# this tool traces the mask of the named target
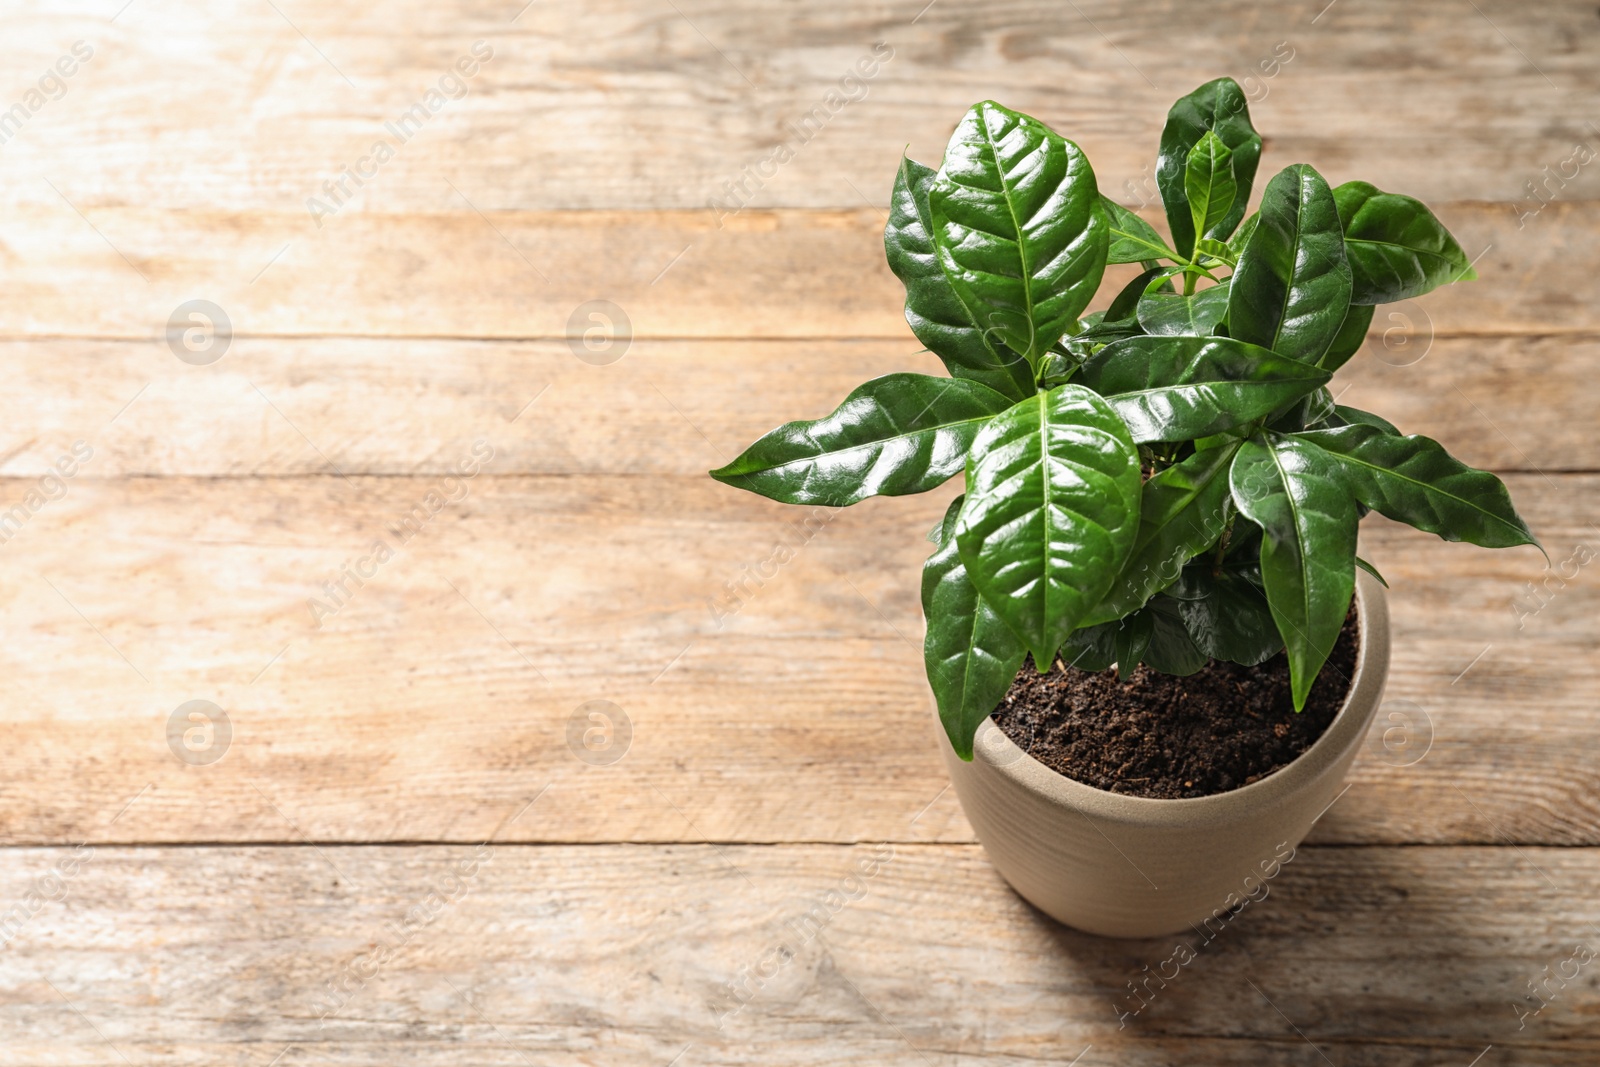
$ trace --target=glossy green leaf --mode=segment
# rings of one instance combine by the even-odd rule
[[[1209,238],[1201,238],[1196,243],[1196,250],[1203,255],[1209,256],[1229,266],[1234,266],[1237,262],[1237,255],[1228,243]]]
[[[887,263],[906,288],[905,318],[918,340],[941,359],[952,376],[977,381],[1016,400],[1033,393],[1032,371],[1027,360],[979,328],[955,291],[940,264],[933,240],[927,192],[937,172],[908,158],[903,158],[894,185],[884,239]]]
[[[1138,452],[1122,422],[1104,399],[1080,385],[1068,384],[1024,400],[994,419],[979,433],[967,471],[966,500],[957,522],[956,537],[962,561],[982,596],[1025,642],[1038,664],[1048,664],[1065,637],[1101,599],[1129,555],[1138,523],[1141,482]]]
[[[1413,197],[1383,192],[1369,183],[1356,181],[1343,184],[1332,191],[1344,229],[1346,248],[1353,274],[1352,302],[1363,305],[1387,303],[1414,298],[1452,281],[1476,279],[1476,274],[1462,248],[1429,208]]]
[[[1268,183],[1262,199],[1259,224],[1244,249],[1232,279],[1228,323],[1230,336],[1314,364],[1328,351],[1343,322],[1350,302],[1351,278],[1337,209],[1329,186],[1310,165],[1300,164],[1284,169]]]
[[[1156,230],[1130,209],[1102,195],[1101,200],[1110,226],[1110,237],[1107,262],[1111,264],[1135,263],[1153,259],[1178,259],[1176,253],[1166,245]]]
[[[1138,322],[1147,334],[1165,336],[1208,336],[1227,313],[1230,282],[1226,280],[1187,296],[1179,293],[1155,291],[1146,293],[1139,300],[1136,310]]]
[[[1217,541],[1226,526],[1229,497],[1229,470],[1240,441],[1226,438],[1149,477],[1142,487],[1139,525],[1131,554],[1114,584],[1095,610],[1083,621],[1087,626],[1117,619],[1144,606],[1152,597],[1178,579],[1186,562]]]
[[[1268,428],[1286,433],[1321,427],[1330,424],[1335,417],[1335,406],[1329,389],[1325,386],[1311,392],[1277,412],[1268,419]]]
[[[1232,209],[1238,189],[1232,171],[1232,152],[1213,131],[1208,130],[1189,152],[1185,169],[1185,192],[1190,205],[1193,233],[1198,237],[1224,240],[1228,234],[1219,232]]]
[[[1182,577],[1167,592],[1176,600],[1187,630],[1198,650],[1208,657],[1251,666],[1262,663],[1284,647],[1264,594],[1256,583],[1250,580],[1243,569],[1230,566],[1216,569],[1208,559],[1200,559],[1184,569]],[[1249,565],[1259,575],[1259,563],[1253,559]]]
[[[1358,352],[1365,342],[1376,308],[1372,306],[1352,304],[1347,311],[1345,317],[1327,350],[1318,362],[1319,366],[1331,372],[1336,371]]]
[[[1114,635],[1113,644],[1119,680],[1125,682],[1129,680],[1138,666],[1150,643],[1154,622],[1152,612],[1141,610],[1121,620]]]
[[[1207,665],[1208,657],[1196,644],[1189,631],[1178,601],[1164,594],[1157,596],[1137,614],[1150,618],[1150,636],[1141,655],[1142,661],[1153,670],[1175,676],[1187,676],[1195,673]]]
[[[1079,381],[1105,396],[1139,442],[1187,440],[1208,435],[1257,419],[1325,383],[1330,375],[1314,367],[1239,341],[1220,337],[1157,337],[1139,336],[1109,344],[1089,359],[1080,372]]]
[[[1260,216],[1259,212],[1252,212],[1240,225],[1226,243],[1229,250],[1232,254],[1232,262],[1236,264],[1239,257],[1248,243],[1260,221]]]
[[[1025,651],[1020,640],[979,596],[960,560],[952,528],[963,499],[956,499],[947,514],[943,544],[924,564],[921,595],[927,626],[924,651],[926,671],[938,705],[941,721],[958,756],[970,761],[976,730],[1007,692],[1023,663]]]
[[[1091,165],[1078,147],[1032,118],[987,101],[972,108],[962,120],[947,147],[944,163],[928,192],[935,244],[945,273],[971,317],[994,338],[1033,363],[1074,326],[1098,286],[1105,267],[1110,231]]]
[[[1313,683],[1340,634],[1353,593],[1357,531],[1356,506],[1331,458],[1314,444],[1294,437],[1266,433],[1243,444],[1235,458],[1229,477],[1234,501],[1241,513],[1264,529],[1260,553],[1261,574],[1268,605],[1288,653],[1294,709],[1302,709]]]
[[[1449,455],[1438,442],[1421,435],[1396,436],[1374,425],[1350,425],[1335,429],[1314,430],[1295,436],[1327,454],[1343,485],[1358,501],[1386,516],[1451,541],[1465,541],[1492,549],[1538,543],[1512,505],[1506,486],[1493,474],[1466,466]]]
[[[1120,629],[1120,619],[1105,623],[1078,629],[1069,634],[1060,647],[1058,658],[1068,667],[1093,673],[1106,670],[1116,662],[1116,636]]]
[[[842,507],[874,495],[904,495],[932,489],[963,469],[971,445],[988,420],[1011,405],[1008,398],[974,381],[898,372],[868,381],[853,391],[833,413],[819,420],[790,422],[764,435],[734,461],[710,474],[719,481],[788,503]]]
[[[1231,208],[1213,233],[1226,238],[1244,216],[1261,151],[1261,139],[1251,124],[1247,100],[1240,86],[1232,78],[1222,78],[1206,83],[1180,99],[1171,107],[1161,138],[1156,177],[1176,250],[1187,257],[1196,237],[1186,185],[1188,154],[1207,132],[1214,132],[1232,153],[1231,166],[1237,191]]]
[[[1146,270],[1130,282],[1121,290],[1108,307],[1101,324],[1136,318],[1138,304],[1149,288],[1159,280],[1158,291],[1169,293],[1175,292],[1165,269],[1157,267]]]
[[[1399,435],[1398,429],[1391,423],[1379,416],[1356,408],[1340,405],[1335,405],[1335,417],[1347,425],[1366,425],[1373,426],[1389,434]]]
[[[1368,561],[1358,555],[1355,560],[1357,567],[1372,575],[1385,589],[1389,589],[1389,584],[1377,568]]]

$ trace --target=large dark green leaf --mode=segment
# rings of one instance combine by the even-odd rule
[[[930,490],[962,470],[971,444],[989,419],[1009,406],[1011,400],[974,381],[898,372],[868,381],[853,391],[833,413],[819,420],[790,422],[764,435],[734,461],[710,474],[721,481],[787,503],[844,506],[874,495],[902,495]]]
[[[1111,228],[1107,262],[1113,264],[1132,263],[1155,259],[1177,259],[1176,253],[1167,246],[1155,229],[1128,208],[1103,196],[1101,201]]]
[[[1251,125],[1246,97],[1239,85],[1232,78],[1222,78],[1206,83],[1180,99],[1171,107],[1160,141],[1157,177],[1176,251],[1187,257],[1192,249],[1195,235],[1186,185],[1189,152],[1211,130],[1232,153],[1231,166],[1236,185],[1236,196],[1228,213],[1213,233],[1225,239],[1244,216],[1260,155],[1261,139]]]
[[[1106,623],[1080,628],[1069,634],[1059,649],[1059,658],[1066,666],[1089,672],[1104,671],[1116,662],[1116,637],[1121,627],[1120,620],[1113,620]]]
[[[1185,568],[1178,582],[1168,589],[1168,594],[1176,599],[1188,632],[1197,648],[1206,656],[1251,666],[1262,663],[1284,647],[1264,595],[1258,585],[1247,577],[1244,569],[1234,566],[1214,567],[1209,559],[1200,559]],[[1259,576],[1259,563],[1252,560],[1249,566]]]
[[[1339,636],[1353,592],[1358,518],[1354,502],[1330,456],[1308,441],[1269,433],[1247,441],[1237,453],[1229,476],[1234,502],[1241,513],[1264,529],[1260,553],[1261,574],[1268,604],[1287,651],[1295,710],[1302,709],[1313,683]]]
[[[1178,676],[1189,676],[1207,665],[1208,657],[1197,645],[1189,632],[1178,601],[1164,594],[1155,596],[1138,614],[1150,618],[1150,637],[1141,657],[1146,666],[1161,673]]]
[[[1136,312],[1139,324],[1147,334],[1162,336],[1208,336],[1227,313],[1230,281],[1226,280],[1190,295],[1157,290],[1145,293],[1138,302]]]
[[[1117,619],[1143,606],[1152,596],[1177,580],[1186,562],[1215,542],[1226,527],[1230,465],[1240,442],[1224,438],[1148,478],[1142,487],[1139,525],[1130,557],[1100,605],[1083,621],[1087,625]]]
[[[1386,516],[1451,541],[1463,541],[1494,548],[1538,543],[1512,505],[1506,486],[1493,474],[1466,466],[1449,455],[1436,441],[1421,435],[1396,436],[1375,425],[1350,425],[1339,428],[1315,430],[1295,436],[1329,453],[1345,488],[1360,502]]]
[[[1318,365],[1331,372],[1336,371],[1358,352],[1364,343],[1376,309],[1372,306],[1352,304],[1347,311],[1344,320]]]
[[[961,559],[982,596],[1027,645],[1037,664],[1048,665],[1064,638],[1101,599],[1126,560],[1138,525],[1141,481],[1138,452],[1121,420],[1102,398],[1080,385],[1066,384],[1023,401],[992,420],[978,435],[968,467],[966,500],[957,522],[956,535]]]
[[[1267,185],[1259,212],[1260,220],[1242,254],[1232,279],[1228,326],[1230,336],[1315,364],[1327,351],[1345,320],[1352,285],[1337,208],[1327,183],[1310,165],[1298,164],[1281,171]]]
[[[1343,184],[1333,191],[1344,230],[1346,247],[1354,280],[1352,302],[1363,305],[1387,303],[1414,298],[1448,282],[1473,279],[1477,276],[1461,247],[1428,207],[1412,197],[1383,192],[1369,183],[1356,181]]]
[[[1212,434],[1257,419],[1327,382],[1329,374],[1314,367],[1234,339],[1218,337],[1159,337],[1139,336],[1112,343],[1087,360],[1078,379],[1107,398],[1139,442],[1188,440]]]
[[[972,108],[962,120],[949,143],[942,168],[928,192],[933,234],[943,270],[975,323],[1032,363],[1072,328],[1097,289],[1105,267],[1110,230],[1091,166],[1079,147],[1032,118],[987,101]]]
[[[958,756],[970,761],[975,731],[1007,692],[1023,662],[1025,646],[980,597],[962,565],[953,533],[954,518],[963,501],[958,497],[947,514],[942,546],[924,563],[921,594],[927,626],[924,651],[926,671],[946,731]]]
[[[1194,233],[1199,237],[1225,240],[1227,233],[1220,232],[1233,206],[1238,191],[1232,168],[1232,152],[1214,132],[1208,130],[1190,151],[1186,162],[1185,189],[1191,212]]]
[[[974,380],[1018,400],[1033,392],[1032,374],[1028,361],[979,329],[946,277],[934,246],[927,196],[936,171],[904,157],[895,181],[884,239],[887,262],[906,288],[905,316],[916,338],[943,361],[952,376]]]

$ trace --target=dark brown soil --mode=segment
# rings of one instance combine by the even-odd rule
[[[1037,674],[1030,659],[993,715],[994,722],[1015,743],[1045,765],[1070,778],[1115,793],[1156,798],[1192,798],[1224,792],[1256,781],[1291,763],[1323,734],[1345,699],[1354,670],[1359,628],[1353,609],[1329,659],[1314,685],[1302,713],[1293,712],[1287,659],[1282,652],[1255,668],[1214,660],[1191,677],[1173,677],[1140,666],[1126,684],[1118,682],[1114,668],[1097,674],[1057,665],[1046,675]]]

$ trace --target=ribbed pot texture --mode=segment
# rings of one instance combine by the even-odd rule
[[[1285,860],[1335,798],[1381,701],[1389,666],[1390,636],[1384,587],[1364,571],[1358,571],[1356,591],[1360,636],[1354,676],[1345,703],[1323,736],[1288,766],[1252,784],[1224,793],[1193,799],[1152,799],[1110,793],[1062,776],[1027,755],[988,720],[980,727],[973,762],[961,761],[938,730],[951,778],[964,810],[994,866],[1020,895],[1057,920],[1090,933],[1116,937],[1151,937],[1226,922],[1230,908],[1247,899],[1260,899],[1265,884],[1285,871]]]

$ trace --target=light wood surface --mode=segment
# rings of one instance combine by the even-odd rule
[[[958,114],[985,96],[1040,115],[1086,148],[1105,192],[1155,220],[1149,174],[1164,111],[1177,94],[1223,72],[1246,81],[1267,144],[1262,176],[1294,161],[1428,199],[1460,238],[1483,278],[1380,313],[1364,351],[1335,380],[1341,395],[1500,473],[1556,565],[1600,544],[1600,454],[1593,428],[1600,341],[1600,166],[1551,180],[1580,143],[1600,150],[1600,20],[1592,4],[1176,3],[884,3],[312,4],[100,0],[0,11],[1,115],[81,40],[94,52],[0,147],[0,512],[28,510],[0,546],[0,1061],[29,1064],[602,1063],[1589,1065],[1600,1051],[1594,963],[1518,1026],[1528,988],[1600,938],[1592,890],[1600,871],[1600,602],[1593,563],[1552,579],[1534,549],[1488,553],[1367,518],[1362,549],[1391,582],[1396,657],[1386,704],[1344,793],[1279,880],[1124,1028],[1127,986],[1171,956],[1173,944],[1098,941],[1052,924],[1018,901],[990,869],[941,772],[920,653],[922,537],[956,488],[814,516],[715,485],[703,475],[778,421],[824,413],[861,379],[894,370],[938,371],[906,329],[880,244],[889,178],[902,151],[934,163]],[[337,213],[315,221],[306,207],[480,40],[494,55]],[[879,41],[894,55],[740,207],[723,188],[771,153]],[[849,871],[874,855],[891,857],[722,1028],[727,988],[850,888]],[[200,367],[175,358],[165,334],[176,307],[195,298],[223,307],[235,333],[223,358]],[[217,763],[184,762],[168,745],[168,718],[191,699],[225,708],[234,736]],[[580,360],[583,304],[617,305],[631,336],[607,366]],[[620,707],[632,732],[609,765],[578,758],[592,700]],[[395,551],[345,599],[325,590],[380,537]],[[729,591],[783,542],[801,545],[771,580]],[[59,488],[47,473],[78,442],[93,452]],[[329,980],[357,990],[336,1017],[319,1018]],[[450,877],[487,840],[494,852],[457,887]]]

